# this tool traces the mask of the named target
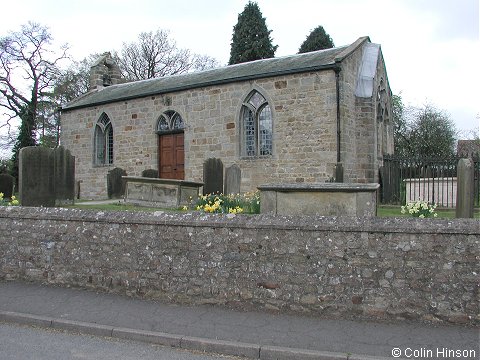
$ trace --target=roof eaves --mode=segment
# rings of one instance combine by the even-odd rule
[[[278,76],[315,71],[334,69],[336,65],[335,63],[329,63],[327,64],[317,65],[285,70],[259,73],[236,77],[231,77],[224,79],[200,82],[195,84],[189,84],[171,88],[153,91],[150,91],[143,93],[115,98],[114,100],[110,99],[77,105],[67,106],[62,109],[63,112],[89,107],[99,105],[103,105],[116,102],[131,100],[139,98],[176,92],[210,86],[221,85],[241,81],[246,81],[277,76]]]

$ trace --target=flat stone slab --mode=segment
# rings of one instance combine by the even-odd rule
[[[189,204],[190,200],[195,200],[198,196],[199,190],[203,185],[203,183],[197,182],[173,179],[151,178],[127,176],[121,178],[126,182],[125,201],[127,203],[143,206],[176,207]]]
[[[257,188],[260,190],[261,208],[259,212],[280,215],[311,215],[334,216],[355,216],[359,217],[370,216],[376,216],[376,201],[379,184],[335,183],[290,183],[288,184],[272,184],[262,185]]]

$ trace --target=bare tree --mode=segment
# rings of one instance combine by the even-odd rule
[[[189,50],[177,48],[175,41],[169,39],[169,32],[161,29],[154,32],[144,32],[140,34],[136,42],[128,43],[124,43],[121,51],[115,55],[123,76],[128,80],[133,81],[180,74],[191,71],[208,69],[218,66],[218,62],[214,59],[205,55],[201,55],[191,54]]]
[[[36,141],[37,118],[40,112],[45,110],[45,103],[50,101],[53,89],[53,83],[59,74],[58,65],[61,60],[67,58],[67,45],[63,46],[59,49],[54,49],[48,28],[36,23],[31,22],[21,27],[20,31],[10,32],[7,36],[0,38],[0,95],[0,108],[3,110],[0,114],[3,118],[0,127],[7,128],[11,134],[13,119],[20,119],[20,132],[17,139],[16,150],[29,145],[34,145]]]

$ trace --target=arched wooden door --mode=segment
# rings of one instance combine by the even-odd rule
[[[182,118],[176,111],[168,110],[163,113],[159,118],[157,125],[158,143],[158,160],[159,178],[176,179],[183,180],[185,172],[184,169],[184,123]]]
[[[159,146],[158,150],[159,156],[159,163],[158,167],[159,171],[159,178],[174,179],[184,180],[184,133],[173,133],[171,134],[163,134],[159,135]]]

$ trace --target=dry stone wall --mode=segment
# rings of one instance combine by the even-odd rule
[[[195,213],[148,213],[102,212],[78,210],[0,207],[0,280],[22,280],[91,288],[180,303],[229,305],[245,309],[259,309],[303,313],[334,318],[392,319],[479,324],[480,227],[475,219],[447,220],[322,217],[210,215]]]

